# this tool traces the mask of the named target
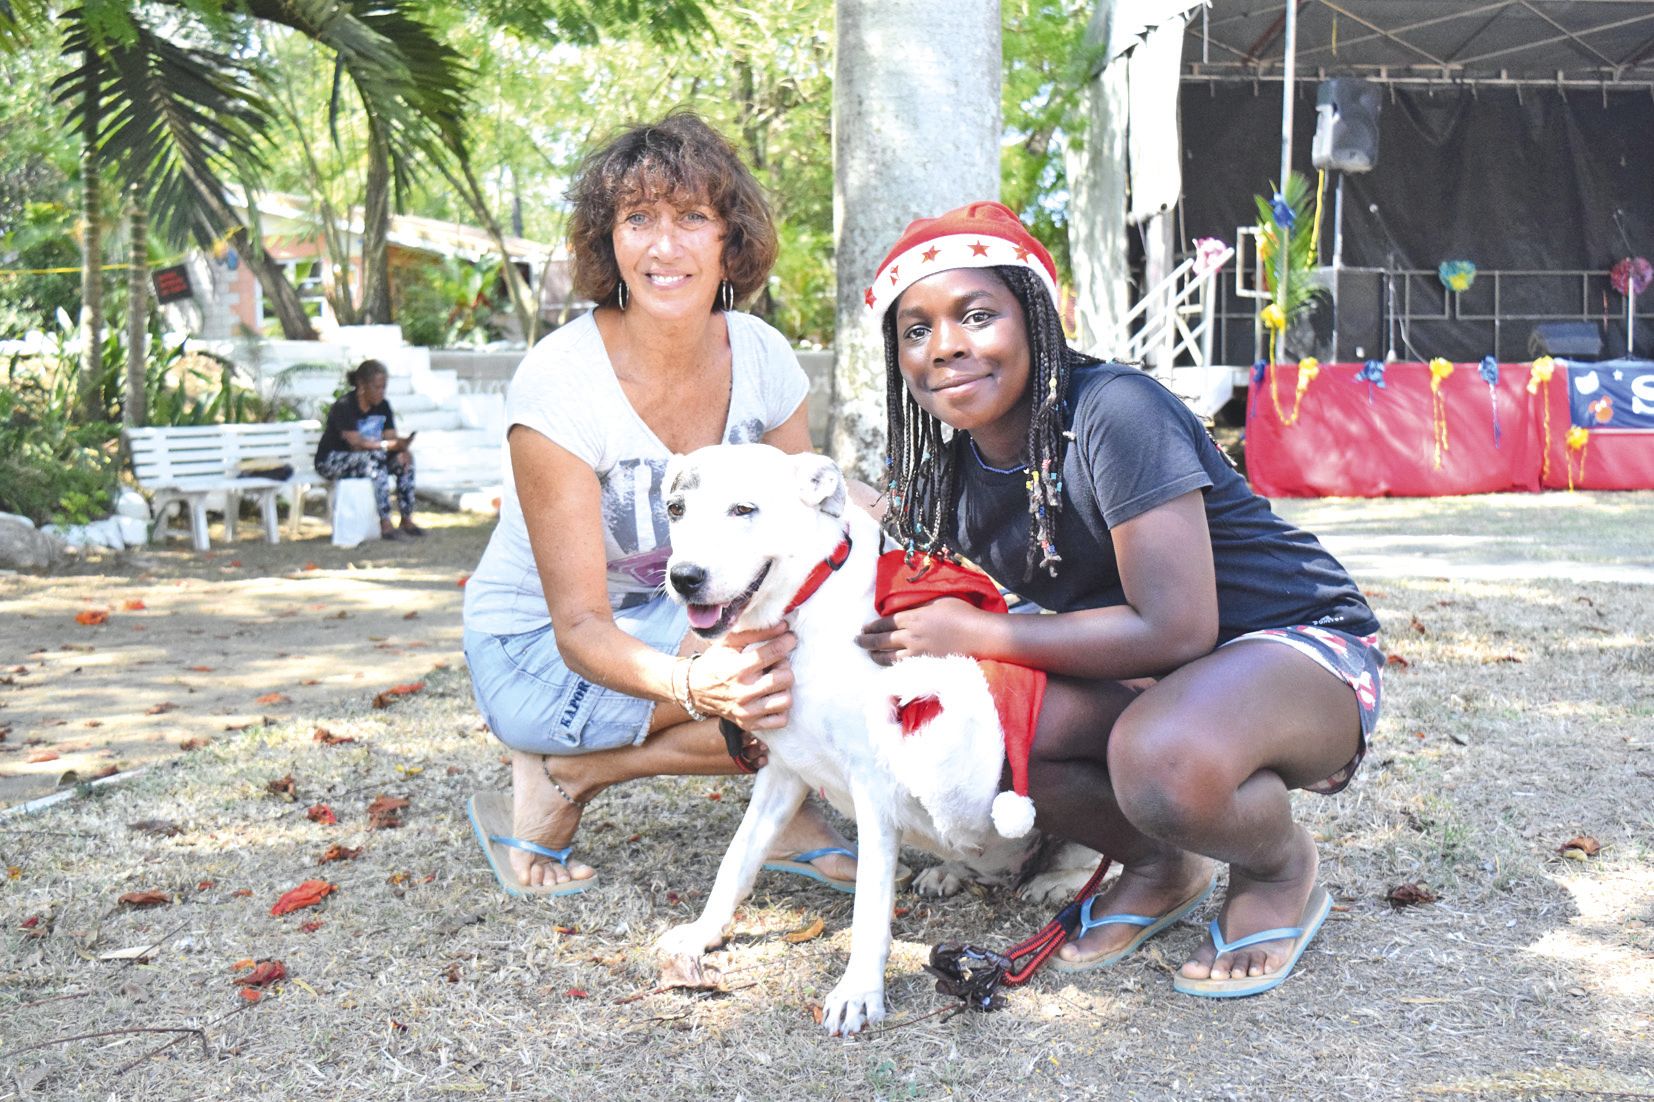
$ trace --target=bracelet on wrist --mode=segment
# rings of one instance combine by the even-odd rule
[[[676,688],[676,670],[674,670],[673,692],[679,704],[692,720],[701,721],[709,718],[707,714],[701,712],[694,705],[690,679],[694,663],[702,654],[696,653],[685,658],[681,665],[683,672],[681,695]]]

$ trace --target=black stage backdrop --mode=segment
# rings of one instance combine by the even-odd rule
[[[1468,259],[1484,270],[1582,270],[1602,274],[1587,286],[1583,313],[1579,280],[1529,281],[1504,287],[1504,312],[1575,314],[1605,324],[1605,356],[1624,352],[1623,299],[1609,288],[1606,272],[1626,255],[1654,256],[1654,98],[1646,91],[1462,89],[1382,89],[1379,159],[1372,172],[1345,177],[1342,263],[1346,268],[1434,270],[1443,260]],[[1184,162],[1183,234],[1233,239],[1236,227],[1254,222],[1253,194],[1267,193],[1279,170],[1280,86],[1187,83],[1180,90]],[[1415,322],[1397,353],[1408,359],[1442,355],[1464,362],[1493,352],[1506,360],[1522,359],[1531,324],[1509,325],[1497,336],[1490,324],[1456,320]],[[1295,102],[1294,168],[1314,179],[1309,150],[1315,127],[1316,81],[1302,81]],[[1334,173],[1328,173],[1321,249],[1323,263],[1332,257]],[[1491,280],[1461,297],[1464,313],[1492,313]],[[1444,302],[1434,277],[1411,286],[1415,312],[1430,312],[1429,296]],[[1654,328],[1638,310],[1637,352],[1654,351]],[[1238,326],[1231,326],[1224,357],[1232,363],[1251,357],[1238,346]],[[1654,311],[1654,290],[1644,297]]]

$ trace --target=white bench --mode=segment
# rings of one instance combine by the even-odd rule
[[[267,542],[278,543],[277,495],[287,490],[292,496],[291,519],[296,532],[305,491],[322,481],[313,469],[313,454],[321,429],[317,421],[256,424],[131,428],[124,432],[137,485],[152,496],[151,507],[159,535],[168,535],[169,515],[176,506],[188,510],[193,546],[203,552],[209,545],[206,511],[209,495],[224,494],[226,539],[234,540],[241,495],[253,496],[261,509]],[[237,477],[246,462],[271,467],[290,465],[294,473],[284,481],[263,477]]]

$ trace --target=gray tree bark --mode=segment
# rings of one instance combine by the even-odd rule
[[[96,68],[102,61],[90,50],[84,58],[91,75],[87,85],[95,90],[88,100],[82,125],[80,163],[82,174],[82,303],[78,321],[81,351],[75,401],[76,419],[83,424],[104,418],[101,396],[102,357],[104,337],[103,288],[103,244],[100,178],[102,163],[97,143],[101,117]]]
[[[388,255],[388,228],[390,217],[390,152],[382,126],[370,115],[368,119],[368,164],[363,211],[361,300],[359,313],[360,321],[366,324],[388,324],[393,320]]]
[[[880,485],[885,444],[884,361],[881,333],[863,298],[878,264],[912,218],[937,215],[968,202],[998,198],[1002,50],[1000,6],[992,0],[952,0],[945,6],[922,0],[836,0],[837,44],[833,114],[837,299],[834,372],[828,451],[850,474]]]
[[[149,302],[149,283],[147,217],[137,186],[133,184],[129,194],[129,218],[130,258],[127,303],[127,357],[122,407],[124,424],[130,427],[145,426],[148,417],[146,379]]]
[[[1127,203],[1127,133],[1128,111],[1126,64],[1124,59],[1095,71],[1082,93],[1083,132],[1065,149],[1065,166],[1070,188],[1068,229],[1078,332],[1075,345],[1083,351],[1106,358],[1118,355],[1123,349],[1119,336],[1129,299],[1126,225]],[[1115,0],[1098,0],[1085,38],[1089,50],[1107,47]]]

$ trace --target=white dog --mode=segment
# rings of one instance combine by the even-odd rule
[[[1034,845],[1031,804],[998,788],[1006,755],[994,704],[981,671],[968,657],[912,658],[882,669],[854,642],[863,625],[874,618],[875,569],[881,542],[877,523],[847,499],[844,479],[832,460],[810,454],[788,455],[765,445],[723,445],[672,459],[664,479],[673,550],[667,574],[674,596],[689,605],[691,627],[708,639],[734,628],[763,628],[788,617],[799,642],[790,659],[795,680],[788,727],[765,734],[769,763],[757,774],[750,802],[698,920],[669,930],[656,945],[666,957],[696,956],[722,943],[737,906],[749,893],[774,840],[813,789],[857,822],[858,860],[849,967],[824,1003],[823,1024],[831,1034],[852,1033],[884,1018],[884,980],[899,846],[905,841],[952,860],[931,873],[931,890],[956,890],[963,877],[1009,879]],[[934,696],[940,712],[905,736],[895,710],[899,704]]]

